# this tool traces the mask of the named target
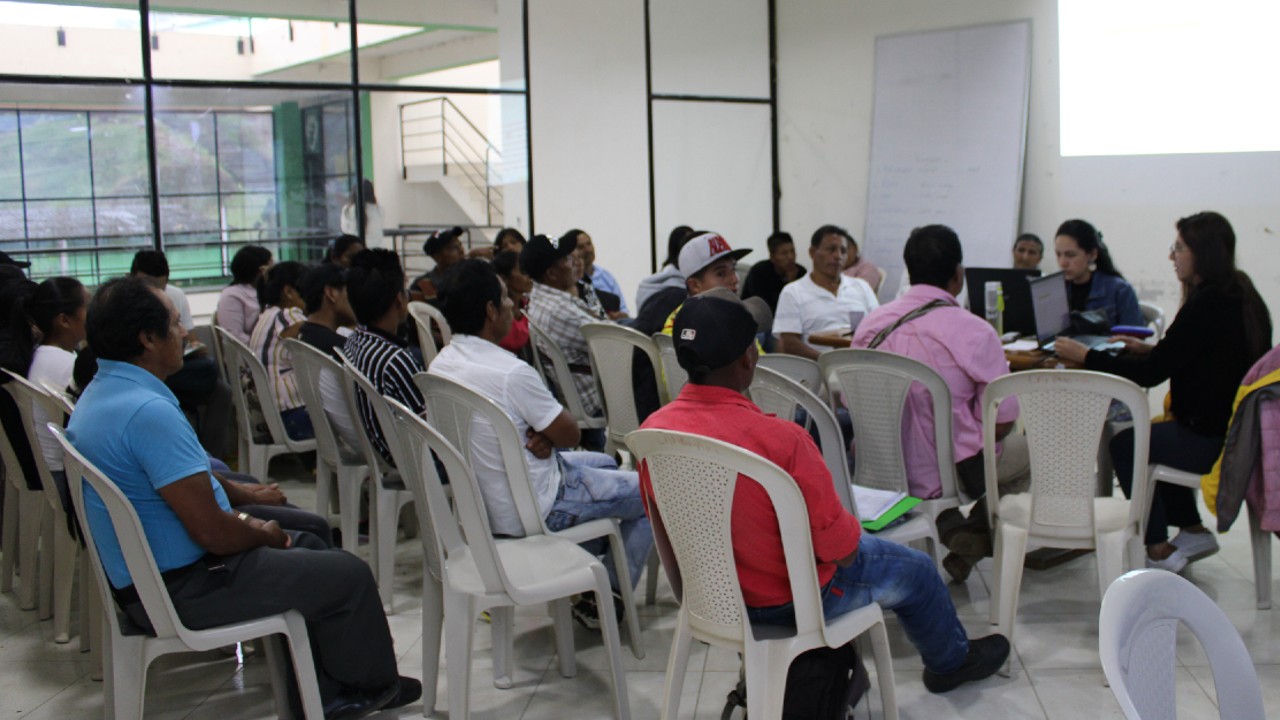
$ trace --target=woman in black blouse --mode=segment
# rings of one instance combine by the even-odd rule
[[[1271,326],[1269,311],[1247,275],[1235,267],[1235,235],[1228,220],[1216,212],[1202,212],[1177,221],[1178,234],[1169,254],[1182,287],[1184,303],[1162,341],[1155,346],[1126,338],[1126,352],[1119,356],[1089,350],[1079,343],[1062,337],[1055,343],[1058,356],[1091,369],[1117,374],[1149,388],[1169,379],[1172,422],[1152,424],[1150,462],[1196,473],[1208,473],[1221,451],[1238,385],[1252,364],[1271,347]],[[1155,488],[1146,534],[1148,565],[1178,572],[1190,561],[1213,554],[1219,548],[1211,532],[1201,524],[1193,489],[1159,482]],[[1133,434],[1129,429],[1117,435],[1111,445],[1112,458],[1123,489],[1129,495],[1132,486]],[[1168,525],[1178,526],[1180,533],[1168,541]]]

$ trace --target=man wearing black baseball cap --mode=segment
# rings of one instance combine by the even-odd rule
[[[578,273],[575,253],[576,237],[570,233],[558,239],[536,234],[520,252],[520,267],[534,282],[526,311],[531,323],[547,335],[564,353],[586,413],[594,416],[603,413],[596,383],[592,373],[587,345],[580,329],[585,323],[608,321],[602,310],[593,308],[580,298],[576,289]],[[602,444],[602,435],[594,434],[588,442],[597,447]]]
[[[821,453],[807,432],[795,423],[765,414],[743,394],[751,385],[758,356],[754,338],[759,329],[757,321],[736,296],[691,297],[675,318],[673,339],[679,364],[689,373],[689,381],[675,400],[651,415],[641,427],[693,433],[737,445],[777,464],[794,479],[806,502],[825,616],[830,619],[873,602],[896,612],[903,627],[924,660],[924,684],[932,693],[946,692],[966,682],[991,676],[1003,665],[1011,649],[1006,638],[997,634],[969,641],[946,588],[929,555],[862,533],[857,519],[842,507]],[[755,482],[739,482],[735,490],[732,537],[743,598],[754,624],[794,625],[791,590],[776,517],[766,492]],[[641,481],[651,512],[662,513],[653,497],[646,467],[641,468]]]
[[[20,261],[15,259],[7,253],[0,251],[0,265],[5,265],[25,269],[30,267],[31,263],[28,261]]]

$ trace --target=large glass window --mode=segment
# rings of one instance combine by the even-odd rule
[[[32,276],[72,273],[93,284],[126,270],[134,251],[157,246],[168,254],[173,281],[184,286],[223,285],[231,256],[244,244],[263,244],[281,259],[317,260],[333,237],[344,231],[364,235],[371,245],[418,250],[423,228],[466,225],[481,244],[503,225],[527,226],[528,161],[521,0],[420,4],[360,0],[354,34],[347,2],[278,4],[263,11],[240,2],[152,5],[145,19],[135,2],[0,2],[0,74],[8,76],[0,88],[0,249],[33,262]],[[371,223],[359,224],[358,194],[364,193]]]

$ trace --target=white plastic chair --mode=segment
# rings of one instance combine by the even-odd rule
[[[998,378],[987,386],[982,402],[985,477],[988,499],[997,498],[995,434],[999,404],[1008,397],[1018,397],[1031,459],[1031,484],[1028,492],[1008,495],[986,504],[995,539],[990,618],[1011,641],[1026,551],[1043,547],[1096,550],[1097,574],[1100,594],[1122,574],[1127,555],[1130,565],[1141,566],[1145,555],[1142,542],[1146,516],[1145,503],[1114,497],[1097,497],[1096,468],[1097,446],[1111,401],[1116,399],[1129,407],[1134,415],[1134,498],[1147,497],[1147,461],[1150,433],[1149,411],[1145,394],[1131,381],[1104,373],[1074,370],[1043,370],[1020,372]]]
[[[73,500],[83,533],[99,588],[106,625],[104,629],[104,707],[107,717],[117,720],[142,720],[147,668],[158,656],[180,652],[205,651],[260,638],[270,638],[265,644],[272,674],[275,705],[279,717],[290,717],[285,670],[278,643],[268,636],[283,635],[290,650],[304,712],[308,720],[318,720],[324,716],[305,620],[296,610],[249,621],[197,631],[186,627],[175,610],[134,507],[114,483],[76,451],[59,428],[50,424],[50,430],[63,446],[66,470]],[[105,505],[137,593],[156,634],[142,635],[132,623],[122,627],[123,613],[117,611],[84,509],[84,483],[88,484]]]
[[[413,494],[404,488],[402,477],[397,468],[392,467],[373,445],[367,432],[356,432],[366,464],[370,471],[373,489],[369,504],[370,524],[372,539],[371,564],[387,614],[394,614],[394,572],[395,552],[401,508],[413,501]],[[342,354],[345,380],[343,388],[348,410],[353,418],[359,418],[359,399],[366,397],[376,412],[378,403],[384,399],[369,379],[352,364],[347,356]],[[384,428],[378,424],[389,447],[394,443],[394,428]]]
[[[907,477],[903,444],[902,419],[908,394],[913,383],[920,383],[929,394],[932,404],[934,424],[934,436],[941,493],[938,498],[926,499],[917,507],[936,525],[937,516],[944,510],[961,505],[954,461],[952,398],[946,382],[930,367],[913,359],[887,352],[864,349],[838,349],[823,354],[818,361],[833,396],[843,396],[851,416],[856,447],[856,459],[853,483],[867,487],[910,493]]]
[[[1260,519],[1247,507],[1243,510],[1249,517],[1252,554],[1255,575],[1256,597],[1256,608],[1260,610],[1270,610],[1272,601],[1271,544],[1273,534],[1262,529]],[[1201,475],[1180,470],[1159,464],[1149,466],[1149,495],[1154,494],[1155,482],[1166,482],[1191,488],[1198,493],[1201,489]],[[1150,507],[1150,498],[1146,506]]]
[[[514,424],[502,408],[489,399],[454,381],[425,373],[418,373],[413,379],[427,400],[427,422],[456,447],[471,448],[473,423],[487,421],[497,436],[513,500],[521,520],[525,537],[545,534],[579,543],[607,537],[624,606],[629,642],[634,656],[638,659],[644,658],[638,615],[630,582],[630,571],[618,519],[608,518],[592,520],[554,533],[546,527],[529,475],[524,446]],[[495,659],[495,674],[510,678],[510,667],[499,668]],[[469,452],[466,458],[469,468],[471,459]],[[656,570],[651,566],[651,573],[656,577]],[[504,621],[511,622],[508,615]]]
[[[438,327],[443,345],[447,345],[451,340],[451,331],[447,321],[439,310],[429,303],[413,301],[409,303],[408,310],[417,328],[420,348],[423,354],[424,364],[428,367],[438,353],[440,349],[436,344],[432,329],[433,323]]]
[[[597,417],[587,415],[582,398],[577,389],[566,357],[557,344],[530,320],[529,327],[531,338],[530,346],[533,358],[533,365],[548,386],[582,429],[598,429],[606,426],[605,416]]]
[[[817,362],[804,357],[776,352],[778,353],[761,354],[757,363],[757,367],[765,367],[778,373],[787,378],[797,382],[812,393],[820,397],[825,397],[827,393],[827,387],[823,371]]]
[[[39,560],[39,618],[44,619],[52,615],[54,623],[54,643],[69,643],[72,594],[80,545],[67,526],[68,516],[40,444],[41,429],[37,429],[34,409],[39,406],[48,420],[62,426],[64,419],[64,409],[42,389],[20,375],[4,370],[11,380],[5,385],[17,404],[43,489],[44,502],[40,512],[41,550]],[[87,647],[87,623],[81,622],[81,643]],[[86,607],[87,588],[81,586],[81,608]]]
[[[1186,625],[1204,649],[1211,665],[1220,717],[1224,720],[1263,720],[1266,715],[1256,669],[1236,628],[1218,605],[1194,584],[1172,573],[1159,570],[1134,570],[1117,579],[1105,592],[1099,619],[1099,652],[1104,673],[1126,720],[1173,720],[1177,718],[1175,648],[1178,625]]]
[[[767,368],[757,367],[749,392],[754,403],[764,411],[785,419],[794,419],[798,409],[803,409],[808,417],[808,423],[817,431],[825,463],[831,473],[837,494],[846,510],[858,518],[858,513],[843,440],[836,417],[828,405],[798,383]],[[942,552],[935,525],[930,516],[911,511],[905,521],[875,533],[878,538],[904,544],[919,540],[927,541],[930,553],[941,571]]]
[[[353,553],[357,551],[360,499],[365,481],[370,475],[367,461],[359,448],[352,448],[339,434],[330,419],[330,413],[347,412],[345,400],[340,407],[326,407],[321,387],[328,382],[339,390],[345,382],[344,369],[327,354],[315,347],[295,339],[285,339],[284,343],[289,350],[298,385],[314,429],[317,452],[316,475],[316,513],[328,518],[333,485],[336,477],[339,518],[343,549]]]
[[[679,365],[671,336],[659,332],[653,334],[652,338],[658,350],[662,368],[663,379],[669,400],[675,399],[688,380],[687,371]]]
[[[269,463],[272,458],[282,455],[308,452],[316,449],[316,439],[292,440],[287,434],[273,390],[273,385],[262,363],[250,348],[224,329],[216,328],[223,357],[228,369],[240,439],[239,462],[241,470],[264,482],[268,480]],[[240,374],[247,370],[253,382],[260,408],[271,438],[264,444],[255,443],[250,410],[250,401]]]
[[[215,310],[210,317],[210,321],[208,326],[198,326],[193,330],[200,338],[202,332],[201,327],[207,327],[210,340],[210,345],[218,368],[224,381],[230,384],[230,378],[229,371],[218,336],[217,330],[219,326],[217,320],[217,314]]]
[[[4,491],[5,495],[3,536],[0,540],[0,591],[12,593],[14,585],[14,569],[21,577],[17,597],[20,610],[36,609],[38,602],[38,550],[42,511],[46,501],[42,491],[28,489],[24,473],[6,433],[0,430],[0,456],[4,464]],[[38,453],[40,447],[34,447],[31,452]]]
[[[660,405],[665,405],[670,399],[665,386],[656,375],[661,367],[661,360],[654,342],[642,333],[627,327],[613,323],[600,322],[583,324],[581,331],[587,343],[593,372],[601,388],[606,420],[606,431],[609,441],[614,447],[625,448],[623,437],[639,428],[640,422],[636,405],[632,371],[636,350],[645,354],[654,370]]]
[[[690,651],[690,641],[694,639],[743,654],[751,717],[775,720],[781,716],[787,669],[795,656],[816,647],[839,647],[870,631],[885,719],[897,719],[892,662],[881,608],[874,603],[825,622],[807,512],[799,487],[785,471],[758,455],[720,441],[684,433],[643,429],[628,436],[628,444],[648,469],[661,522],[653,524],[664,562],[672,558],[676,566],[667,572],[679,578],[681,604],[664,684],[661,718],[676,718]],[[778,519],[795,611],[795,628],[752,625],[747,616],[732,547],[731,510],[739,473],[757,482],[768,494]]]
[[[1166,318],[1163,309],[1154,304],[1145,302],[1139,302],[1140,310],[1145,324],[1152,327],[1155,333],[1151,341],[1158,342],[1163,338],[1166,325]]]

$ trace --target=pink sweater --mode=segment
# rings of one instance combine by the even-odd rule
[[[1264,400],[1259,411],[1261,439],[1261,462],[1254,468],[1246,498],[1254,512],[1258,513],[1264,530],[1271,532],[1280,532],[1280,400]],[[1255,383],[1266,375],[1280,369],[1280,346],[1276,346],[1257,361],[1243,379],[1242,386]]]

